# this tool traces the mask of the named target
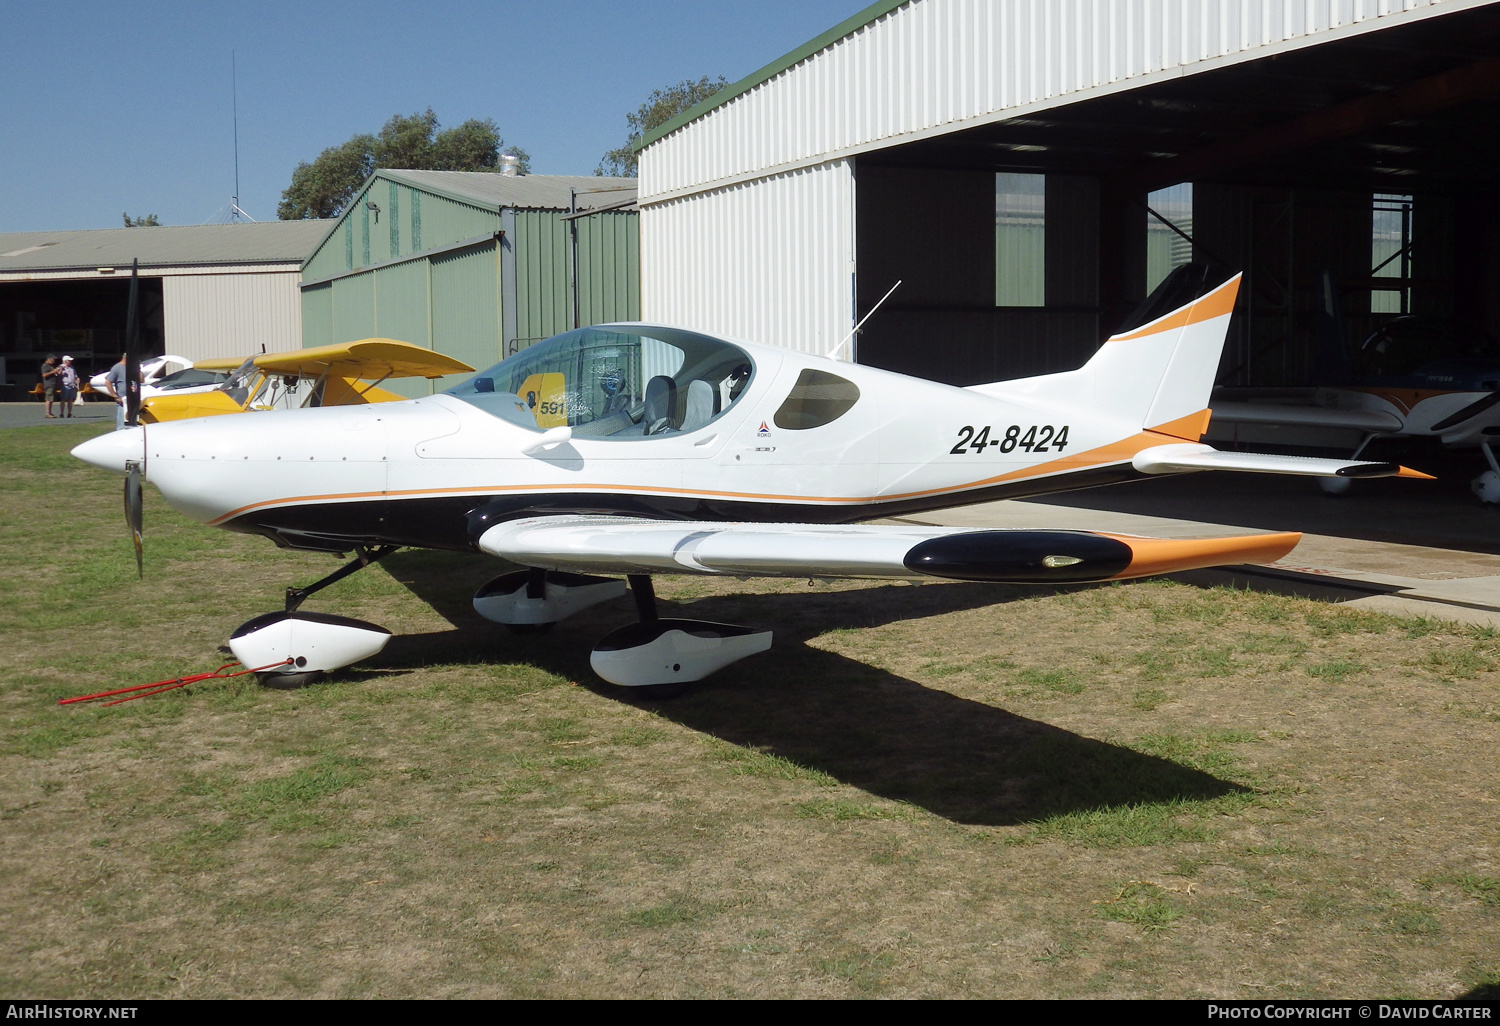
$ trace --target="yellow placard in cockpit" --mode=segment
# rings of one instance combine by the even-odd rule
[[[566,400],[566,377],[560,371],[532,375],[525,380],[518,391],[522,400],[536,418],[539,427],[545,429],[569,424]]]

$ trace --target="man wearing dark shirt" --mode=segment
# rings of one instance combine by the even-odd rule
[[[62,382],[61,375],[61,368],[55,354],[49,354],[41,366],[41,380],[45,401],[45,419],[55,419],[52,409]]]
[[[117,429],[123,428],[125,421],[125,400],[127,375],[126,364],[126,356],[122,355],[117,363],[111,367],[106,376],[106,390],[117,405]]]

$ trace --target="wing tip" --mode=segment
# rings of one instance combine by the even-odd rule
[[[1132,559],[1126,569],[1111,579],[1120,580],[1228,565],[1273,563],[1287,556],[1302,539],[1301,532],[1282,532],[1269,534],[1203,539],[1159,539],[1113,536],[1129,545],[1132,551]]]
[[[1435,476],[1418,471],[1401,465],[1395,475],[1396,477],[1423,480],[1438,480]]]

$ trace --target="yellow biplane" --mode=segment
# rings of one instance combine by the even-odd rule
[[[473,372],[474,368],[458,360],[409,343],[383,338],[369,339],[252,357],[245,360],[197,360],[196,367],[212,370],[233,370],[228,379],[217,390],[189,395],[153,397],[141,404],[140,421],[150,423],[245,412],[304,407],[351,405],[396,401],[407,398],[377,386],[388,379],[408,377],[434,378]]]

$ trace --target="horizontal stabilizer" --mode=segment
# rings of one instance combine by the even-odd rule
[[[1222,470],[1302,476],[1356,478],[1389,477],[1399,476],[1427,479],[1431,477],[1393,463],[1345,460],[1255,453],[1221,451],[1199,443],[1185,443],[1152,447],[1137,453],[1131,462],[1135,469],[1145,474],[1163,474],[1210,470]]]
[[[482,551],[520,564],[562,571],[607,574],[689,573],[740,576],[941,579],[1006,583],[1076,583],[1123,579],[1209,566],[1274,561],[1289,552],[1300,536],[1285,534],[1199,540],[1161,540],[1067,530],[991,530],[913,525],[862,525],[840,526],[663,521],[610,516],[557,515],[512,521],[489,528],[478,540]]]

